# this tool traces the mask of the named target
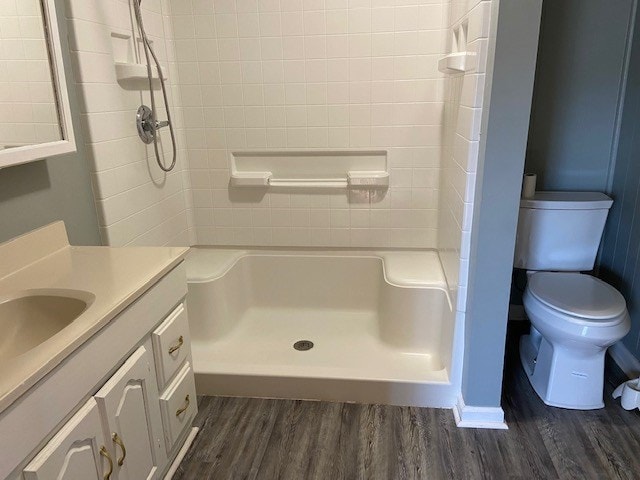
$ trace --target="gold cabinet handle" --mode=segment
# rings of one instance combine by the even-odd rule
[[[182,335],[181,335],[178,340],[177,344],[174,345],[169,348],[168,352],[170,355],[174,353],[174,352],[178,350],[182,347],[184,343],[184,339]]]
[[[113,433],[112,438],[113,442],[120,447],[122,451],[122,455],[117,461],[118,466],[122,466],[126,457],[126,449],[124,444],[120,437],[119,437],[117,433]]]
[[[183,406],[176,411],[176,416],[178,416],[185,412],[188,408],[190,404],[190,396],[188,395],[186,395],[185,400]]]
[[[100,455],[104,457],[108,460],[109,468],[108,472],[104,474],[103,479],[106,480],[110,480],[111,475],[113,471],[113,462],[109,453],[105,446],[103,445],[100,449]]]

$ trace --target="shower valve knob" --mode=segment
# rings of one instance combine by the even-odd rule
[[[153,142],[154,131],[169,126],[169,121],[155,121],[155,128],[153,125],[153,113],[151,109],[145,105],[139,106],[136,116],[136,123],[139,136],[145,144],[149,144]]]

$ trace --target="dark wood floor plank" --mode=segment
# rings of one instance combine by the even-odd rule
[[[321,479],[326,478],[326,471],[332,469],[336,458],[335,446],[340,436],[342,405],[338,403],[321,402],[317,402],[320,407],[319,420],[319,429],[313,452],[309,457],[308,478],[315,479]]]
[[[602,464],[606,464],[606,469],[614,472],[617,478],[630,479],[637,479],[640,475],[640,464],[638,457],[637,447],[640,442],[638,435],[631,428],[627,431],[615,427],[623,424],[618,415],[613,414],[616,410],[611,404],[608,408],[591,412],[585,416],[583,423],[589,439]],[[608,394],[605,402],[613,404],[613,402]]]
[[[363,408],[361,405],[351,404],[342,404],[341,406],[339,419],[340,425],[338,426],[339,432],[337,441],[334,448],[334,460],[331,466],[327,470],[327,478],[338,479],[356,479],[359,460],[359,437],[360,423],[362,419],[360,414]]]
[[[427,443],[423,440],[426,436],[426,426],[420,413],[420,409],[412,408],[394,409],[400,418],[396,425],[396,435],[398,435],[403,455],[401,459],[401,469],[406,479],[411,480],[417,480],[425,478],[429,472],[428,452]]]
[[[393,478],[394,468],[398,450],[395,445],[396,439],[393,435],[392,428],[389,417],[389,411],[392,407],[381,405],[365,405],[363,411],[363,420],[360,426],[360,451],[364,453],[358,465],[358,478],[362,479],[370,478]]]
[[[609,358],[606,365],[605,409],[584,412],[547,407],[536,395],[519,363],[517,355],[517,341],[522,329],[510,327],[509,333],[502,403],[510,429],[506,431],[458,429],[449,410],[284,400],[208,397],[199,398],[199,413],[195,423],[202,429],[176,472],[175,479],[339,480],[508,479],[640,479],[640,411],[626,412],[609,395],[626,377]]]

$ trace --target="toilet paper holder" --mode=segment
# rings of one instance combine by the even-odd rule
[[[624,382],[615,389],[612,395],[613,399],[621,398],[621,405],[626,410],[632,410],[640,407],[640,378]]]

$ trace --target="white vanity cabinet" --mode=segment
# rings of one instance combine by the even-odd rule
[[[51,479],[70,480],[74,479],[103,480],[104,459],[108,458],[107,463],[112,464],[106,447],[107,441],[103,431],[97,403],[91,398],[53,438],[49,443],[24,470],[24,480],[38,480]]]
[[[184,299],[186,292],[186,277],[184,263],[180,263],[143,294],[20,399],[7,411],[0,413],[0,449],[3,453],[0,465],[0,478],[32,480],[138,480],[162,478],[184,442],[197,411],[196,393],[191,365],[190,337]],[[7,432],[14,432],[15,438],[9,438]]]
[[[156,383],[153,373],[153,357],[145,346],[140,346],[108,381],[62,429],[24,470],[25,480],[37,480],[56,479],[67,480],[99,478],[125,480],[154,479],[167,457],[160,447],[158,436],[162,431]]]
[[[95,396],[103,421],[107,428],[112,454],[113,467],[119,480],[152,479],[158,472],[166,458],[160,447],[158,438],[162,431],[156,383],[153,373],[153,357],[144,346],[140,346],[134,353],[100,390]]]

